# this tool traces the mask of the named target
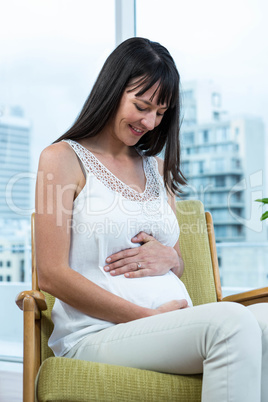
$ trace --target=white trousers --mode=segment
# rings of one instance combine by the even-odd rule
[[[221,302],[208,304],[166,313],[113,326],[96,333],[87,336],[68,352],[65,356],[79,359],[176,374],[192,374],[203,373],[202,402],[268,402],[268,303],[257,304],[247,308],[237,303]]]

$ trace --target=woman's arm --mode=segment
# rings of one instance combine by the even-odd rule
[[[123,299],[103,289],[69,267],[70,232],[69,228],[72,216],[73,200],[84,185],[84,177],[75,154],[67,143],[58,143],[48,147],[42,152],[39,164],[36,191],[36,252],[39,284],[40,288],[86,314],[115,323],[121,323],[149,316],[163,312],[163,310],[154,310],[138,306]],[[164,306],[165,311],[173,310],[184,307],[183,301],[174,301],[172,305]]]

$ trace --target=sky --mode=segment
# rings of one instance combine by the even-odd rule
[[[7,1],[0,0],[1,10],[0,39],[0,105],[20,105],[32,126],[32,172],[36,171],[39,155],[42,149],[52,142],[71,126],[87,97],[101,67],[105,59],[115,46],[115,19],[114,0],[11,0]],[[137,36],[143,36],[159,42],[168,48],[174,58],[181,75],[182,83],[191,80],[202,79],[211,80],[221,88],[224,109],[233,114],[245,113],[260,116],[268,128],[268,81],[266,77],[268,69],[268,26],[266,19],[268,12],[268,0],[164,0],[137,0]]]

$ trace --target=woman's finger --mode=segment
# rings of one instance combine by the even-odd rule
[[[137,253],[138,255],[138,246],[137,248],[135,247],[136,248],[131,248],[124,250],[121,251],[113,254],[106,258],[106,261],[109,265],[114,262],[117,261],[131,257],[136,255]]]
[[[134,262],[136,263],[132,263],[119,268],[110,270],[110,274],[114,276],[119,275],[135,272],[140,270],[141,268],[138,262]]]
[[[143,268],[132,272],[128,272],[123,275],[127,278],[139,278],[148,276],[152,276],[151,274],[151,270],[147,268]]]
[[[150,235],[145,232],[140,232],[130,240],[134,243],[147,243],[147,242],[155,240],[155,238],[154,237]]]

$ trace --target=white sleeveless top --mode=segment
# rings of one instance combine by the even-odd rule
[[[146,178],[146,187],[144,193],[139,193],[122,182],[111,173],[91,152],[73,140],[66,140],[76,153],[84,169],[86,177],[86,184],[73,203],[73,215],[68,228],[71,232],[71,239],[69,263],[71,268],[96,284],[112,293],[140,306],[154,309],[164,303],[174,299],[187,299],[189,306],[193,305],[184,285],[178,277],[170,270],[166,275],[138,278],[127,278],[123,275],[113,276],[104,271],[105,261],[108,256],[118,251],[141,246],[131,242],[131,238],[142,230],[153,236],[164,245],[173,247],[177,242],[179,235],[179,229],[176,217],[167,201],[167,196],[162,178],[159,173],[157,160],[153,157],[143,157],[143,165]],[[99,331],[116,324],[89,316],[61,301],[56,299],[52,312],[52,318],[54,325],[54,329],[48,344],[56,356],[61,356],[68,352],[75,344],[91,333]]]

